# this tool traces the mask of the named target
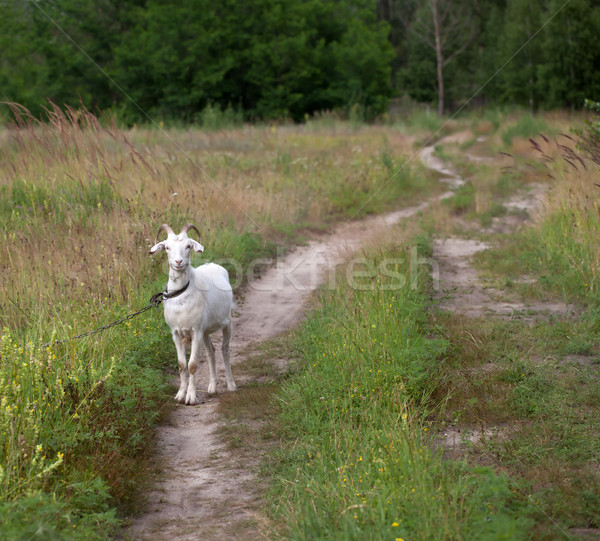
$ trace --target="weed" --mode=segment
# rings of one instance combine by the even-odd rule
[[[579,304],[579,315],[531,322],[475,319],[437,313],[433,321],[439,332],[449,343],[445,377],[432,395],[446,406],[437,413],[436,420],[444,427],[455,424],[462,428],[477,427],[481,434],[498,433],[498,437],[471,439],[469,448],[462,446],[463,455],[470,463],[495,465],[509,476],[511,490],[518,494],[527,494],[532,504],[526,514],[536,523],[530,534],[536,538],[570,537],[569,528],[598,528],[599,479],[597,469],[600,389],[597,376],[598,286],[595,281],[597,262],[598,213],[596,208],[598,171],[577,149],[570,136],[540,137],[529,143],[529,148],[521,159],[537,156],[538,162],[534,167],[515,166],[511,176],[501,176],[495,189],[506,195],[518,181],[540,180],[547,175],[551,177],[552,186],[544,205],[529,228],[497,239],[497,248],[475,255],[475,261],[507,288],[518,289],[520,293],[545,299],[558,297]],[[533,130],[546,129],[526,119],[519,122],[504,135],[524,137]]]
[[[593,317],[585,317],[580,320],[540,322],[531,327],[519,322],[493,322],[458,320],[454,317],[444,319],[445,336],[451,343],[450,370],[443,386],[438,389],[439,396],[450,396],[444,415],[446,422],[474,423],[487,429],[502,426],[507,437],[480,441],[471,451],[471,460],[488,462],[490,458],[514,479],[525,480],[535,506],[529,510],[537,525],[538,532],[556,532],[557,523],[561,529],[598,523],[597,508],[590,504],[597,499],[598,476],[595,465],[597,454],[597,432],[600,422],[598,411],[600,391],[593,365],[567,362],[566,354],[572,351],[596,352],[597,346],[588,342],[596,334],[597,320]],[[571,334],[580,337],[576,344],[572,342]]]
[[[114,321],[148,303],[149,296],[165,287],[165,268],[146,254],[158,224],[195,222],[202,232],[206,253],[193,263],[218,260],[230,270],[233,282],[239,289],[247,278],[251,263],[272,256],[284,230],[286,241],[311,224],[323,228],[333,220],[396,205],[400,194],[414,196],[431,182],[415,177],[406,169],[381,190],[390,173],[377,154],[383,141],[396,135],[391,128],[386,135],[366,127],[338,127],[354,146],[349,148],[337,133],[293,127],[242,127],[224,132],[222,128],[240,119],[231,111],[204,110],[204,131],[172,128],[168,132],[135,127],[124,132],[109,118],[99,119],[87,110],[62,109],[51,104],[46,123],[35,121],[25,109],[13,104],[13,121],[0,134],[0,253],[5,279],[0,287],[2,302],[0,442],[0,515],[2,534],[10,540],[26,537],[35,523],[51,537],[89,538],[110,536],[117,522],[114,507],[125,513],[137,506],[136,486],[145,473],[144,456],[152,450],[151,429],[170,402],[164,369],[176,361],[168,330],[159,311],[151,311],[125,324],[84,340],[54,344],[54,339],[63,339]],[[273,168],[274,156],[287,157]]]
[[[530,521],[521,513],[523,502],[511,492],[508,480],[483,467],[473,469],[461,463],[446,463],[429,445],[427,416],[434,406],[431,395],[444,377],[441,361],[448,346],[444,340],[426,337],[425,291],[406,288],[392,291],[385,289],[386,278],[378,275],[368,291],[353,290],[345,286],[321,293],[318,306],[297,336],[297,350],[303,361],[297,373],[283,383],[277,397],[285,445],[281,451],[274,451],[268,467],[276,480],[272,495],[282,537],[300,539],[369,539],[400,538],[421,539],[525,537]],[[398,256],[398,252],[381,251],[370,254],[373,259]],[[408,272],[408,266],[396,270]]]
[[[237,109],[237,111],[230,105],[224,109],[222,109],[217,105],[210,103],[197,115],[197,120],[203,129],[211,131],[229,129],[236,127],[241,126],[243,122],[243,113]]]
[[[502,140],[507,147],[510,147],[514,138],[519,138],[528,139],[529,137],[536,136],[543,132],[548,132],[548,125],[542,116],[526,115],[525,114],[519,116],[516,122],[502,132]]]

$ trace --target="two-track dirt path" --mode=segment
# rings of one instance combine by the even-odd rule
[[[195,407],[179,405],[172,411],[168,422],[157,429],[157,461],[162,468],[152,489],[146,495],[148,503],[144,514],[132,520],[123,534],[124,539],[173,540],[220,539],[234,537],[252,539],[259,536],[261,489],[257,468],[261,456],[241,464],[239,458],[222,443],[216,432],[221,423],[217,409],[220,397],[200,393],[202,404]],[[305,301],[315,288],[333,278],[337,266],[346,260],[361,247],[373,242],[389,227],[420,212],[436,201],[449,196],[453,191],[429,198],[418,205],[384,215],[347,223],[320,240],[312,242],[281,258],[245,291],[245,296],[236,312],[232,345],[232,364],[235,377],[235,366],[243,361],[256,345],[294,327],[303,318]],[[531,306],[500,300],[494,291],[484,287],[472,265],[472,255],[488,247],[487,243],[466,236],[435,239],[434,259],[439,265],[439,298],[440,308],[471,316],[494,314],[500,317],[511,317],[523,311],[546,313],[564,312],[568,307],[547,305]],[[452,168],[435,156],[433,147],[425,147],[420,154],[420,159],[429,168],[439,173],[442,181],[452,189],[460,186],[465,182]],[[507,203],[508,209],[531,210],[539,203],[541,190],[535,189],[530,193],[520,194]],[[201,373],[196,384],[201,391],[207,388],[208,373]],[[241,389],[253,380],[249,377],[235,379]],[[510,213],[500,227],[514,227]],[[458,142],[455,135],[441,140],[438,144]],[[219,393],[225,392],[223,375],[220,371]]]
[[[249,539],[257,537],[257,511],[260,507],[260,491],[256,468],[260,457],[256,457],[254,464],[240,464],[215,433],[220,424],[217,408],[219,397],[200,393],[201,405],[195,407],[178,405],[165,423],[157,429],[157,462],[162,465],[154,487],[145,495],[148,503],[144,514],[131,520],[123,534],[124,539],[172,540],[221,539],[235,536]],[[236,364],[243,362],[252,347],[294,327],[303,318],[305,301],[315,288],[333,278],[336,267],[362,246],[367,246],[391,226],[426,209],[434,200],[447,197],[452,191],[431,198],[417,205],[383,215],[347,223],[319,241],[314,241],[281,258],[262,277],[247,288],[243,301],[236,311],[232,344],[232,364],[234,376]],[[196,385],[201,391],[207,388],[208,374],[204,364]],[[226,392],[221,371],[218,392]],[[235,379],[241,388],[250,381],[239,378]],[[220,365],[220,348],[216,356]]]
[[[526,302],[516,295],[508,296],[506,292],[482,283],[473,265],[473,255],[491,247],[490,243],[479,240],[476,235],[466,234],[462,236],[452,236],[435,238],[433,258],[439,266],[439,290],[436,296],[441,309],[471,317],[489,316],[507,318],[532,319],[554,315],[568,315],[574,308],[561,302],[530,301]],[[527,189],[520,191],[503,203],[508,213],[494,218],[491,228],[479,228],[479,232],[490,233],[510,233],[525,225],[542,205],[547,186],[537,183],[531,183]],[[441,180],[456,188],[461,186],[466,182],[453,168],[434,155],[434,147],[428,147],[422,150],[421,158],[425,165],[441,174]],[[441,139],[438,145],[463,143],[471,137],[470,132],[460,132]],[[466,158],[473,162],[495,160],[491,157],[474,155],[466,153]]]

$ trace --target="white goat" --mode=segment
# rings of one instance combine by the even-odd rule
[[[179,403],[192,404],[197,403],[194,377],[200,360],[203,341],[208,352],[210,377],[208,393],[215,393],[217,389],[217,381],[215,361],[215,350],[209,335],[222,328],[223,336],[222,350],[228,390],[233,391],[237,389],[231,372],[229,346],[232,331],[231,314],[233,303],[232,291],[227,270],[215,263],[208,263],[195,268],[190,265],[191,251],[203,252],[204,248],[200,243],[188,237],[187,232],[193,229],[200,235],[198,229],[192,224],[186,224],[179,235],[173,232],[170,226],[164,224],[159,227],[156,242],[161,231],[166,231],[168,235],[167,239],[154,245],[148,253],[153,254],[163,249],[167,252],[169,268],[169,278],[166,291],[163,297],[165,319],[171,330],[177,353],[180,376],[180,388],[175,398]],[[189,367],[186,362],[186,346],[190,346]]]

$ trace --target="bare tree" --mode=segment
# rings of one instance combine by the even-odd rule
[[[422,8],[417,10],[413,19],[406,25],[409,31],[435,51],[436,57],[438,96],[438,112],[440,116],[444,113],[445,100],[444,79],[444,68],[448,63],[467,49],[473,41],[476,36],[477,27],[474,20],[473,13],[473,7],[470,2],[458,0],[426,0]]]

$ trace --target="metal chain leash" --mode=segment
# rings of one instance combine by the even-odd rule
[[[88,331],[79,335],[62,340],[57,340],[43,344],[43,348],[53,344],[59,344],[93,335],[106,330],[123,323],[139,315],[152,308],[158,308],[161,302],[164,300],[166,292],[159,292],[151,297],[149,304],[141,309],[118,320],[91,331]]]

